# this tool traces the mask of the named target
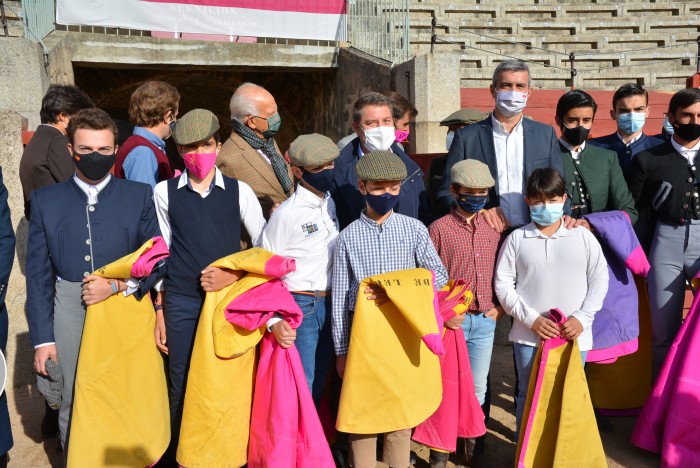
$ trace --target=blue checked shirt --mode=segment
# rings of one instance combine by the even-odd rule
[[[389,272],[417,268],[425,268],[433,271],[435,275],[435,287],[439,290],[448,282],[448,275],[431,241],[427,228],[418,220],[393,212],[380,226],[362,213],[361,217],[349,225],[340,233],[335,251],[332,281],[332,331],[335,351],[338,356],[347,354],[350,335],[351,315],[354,310],[360,284],[364,278]]]

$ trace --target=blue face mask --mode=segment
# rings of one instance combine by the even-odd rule
[[[489,199],[488,195],[484,196],[480,196],[459,194],[457,198],[457,203],[460,208],[465,211],[469,213],[477,213],[484,208]]]
[[[541,204],[530,206],[531,220],[541,226],[548,226],[553,224],[563,216],[563,211],[564,203],[551,203],[547,204]]]
[[[332,187],[334,179],[334,168],[329,168],[313,173],[304,170],[302,176],[302,180],[312,187],[320,192],[328,192]]]
[[[384,215],[394,208],[398,200],[398,195],[393,195],[387,192],[381,195],[375,195],[367,193],[365,197],[369,207],[382,217]]]
[[[644,126],[646,117],[645,113],[628,112],[630,113],[619,114],[617,117],[617,122],[619,130],[627,134],[632,134],[637,132],[641,130]]]
[[[663,128],[667,135],[673,135],[674,133],[674,129],[673,125],[669,122],[668,117],[665,117],[663,124]]]

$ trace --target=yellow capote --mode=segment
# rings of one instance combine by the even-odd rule
[[[170,439],[169,408],[166,378],[163,357],[156,347],[154,338],[155,312],[150,298],[145,297],[140,301],[132,295],[117,294],[100,303],[88,306],[77,367],[67,467],[145,467],[157,461],[166,450]],[[130,278],[132,266],[142,253],[150,248],[154,241],[148,241],[137,251],[98,270],[94,274],[107,278]]]
[[[189,468],[200,467],[239,467],[246,464],[256,360],[256,346],[265,332],[265,326],[252,332],[236,326],[226,321],[224,314],[227,305],[243,293],[270,280],[265,274],[265,264],[274,255],[264,249],[254,248],[228,256],[211,264],[216,267],[247,272],[241,279],[220,291],[207,293],[199,320],[190,363],[177,456],[178,464]]]
[[[436,304],[433,275],[428,269],[412,269],[381,274],[364,279],[359,288],[354,315],[336,426],[339,431],[356,434],[371,434],[388,432],[415,427],[436,411],[442,399],[442,383],[439,357],[432,353],[420,337],[427,335],[436,335],[441,339],[436,317]],[[380,306],[368,300],[364,291],[369,284],[377,284],[383,287],[389,298],[388,302]]]
[[[567,468],[603,468],[608,466],[590,398],[578,344],[574,341],[549,350],[544,368],[542,367],[543,345],[540,346],[535,357],[529,383],[528,392],[523,414],[515,462],[515,468],[535,468],[544,467]],[[542,375],[541,386],[537,388],[538,375]],[[535,410],[534,418],[530,415]],[[528,432],[528,421],[531,421]]]
[[[610,410],[622,410],[640,408],[644,405],[651,391],[652,377],[651,314],[645,279],[635,274],[635,281],[638,293],[639,323],[638,350],[634,353],[619,357],[615,362],[608,364],[589,363],[586,367],[586,373],[594,408]]]

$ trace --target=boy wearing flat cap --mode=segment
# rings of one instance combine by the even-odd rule
[[[344,373],[350,338],[351,318],[361,282],[366,277],[396,271],[417,268],[425,268],[433,271],[435,275],[435,288],[439,291],[448,281],[447,273],[430,239],[427,228],[418,220],[393,212],[401,187],[401,183],[407,176],[406,166],[399,157],[389,151],[374,151],[365,155],[356,165],[360,191],[365,198],[366,206],[359,219],[352,223],[339,234],[334,257],[332,290],[336,292],[333,296],[332,328],[337,370],[342,379]],[[385,434],[384,461],[393,467],[409,467],[411,429],[407,428]],[[376,435],[350,434],[350,451],[356,468],[376,467]],[[369,300],[374,300],[379,306],[387,301],[386,293],[379,286],[368,286],[364,292]]]
[[[476,160],[464,160],[455,164],[450,171],[451,185],[450,190],[457,203],[448,214],[432,223],[429,228],[430,237],[452,280],[464,279],[474,295],[466,314],[460,314],[445,322],[445,327],[457,330],[461,327],[466,340],[476,396],[486,415],[489,409],[485,406],[487,384],[497,320],[504,314],[504,310],[498,305],[493,288],[494,269],[502,235],[489,226],[480,212],[488,201],[490,188],[496,184],[486,164]],[[431,460],[447,459],[448,453],[431,453]],[[473,440],[466,444],[466,454],[469,459],[475,445]]]
[[[178,120],[172,135],[186,168],[181,176],[158,183],[154,195],[157,217],[163,237],[170,249],[168,269],[156,300],[157,320],[155,334],[156,344],[160,350],[168,355],[169,388],[172,432],[170,452],[175,453],[179,432],[187,368],[205,292],[220,290],[238,279],[238,273],[207,266],[214,261],[239,251],[242,224],[257,244],[265,224],[260,205],[252,189],[245,183],[223,175],[214,164],[221,148],[218,119],[211,111],[195,108]]]
[[[329,193],[334,178],[334,160],[339,156],[339,149],[328,137],[317,134],[300,135],[293,141],[288,152],[292,172],[299,181],[296,191],[274,211],[262,235],[262,247],[276,254],[296,259],[296,270],[281,278],[305,315],[296,332],[281,318],[271,319],[271,329],[282,347],[290,347],[296,335],[296,346],[299,352],[307,381],[315,402],[319,402],[328,371],[334,359],[332,344],[330,319],[331,305],[330,287],[333,255],[338,234],[338,224],[334,203]]]

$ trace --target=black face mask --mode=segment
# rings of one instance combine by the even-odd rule
[[[99,181],[107,175],[114,164],[116,159],[116,154],[108,155],[103,155],[98,152],[90,152],[92,153],[83,154],[73,153],[73,159],[75,164],[80,171],[84,174],[87,179],[94,181]]]
[[[562,126],[562,134],[564,138],[567,142],[573,146],[577,146],[583,143],[588,137],[590,129],[580,126],[572,128],[569,128],[565,126]]]
[[[683,140],[689,142],[695,141],[696,139],[700,138],[700,125],[692,123],[682,124],[675,122],[673,125],[674,131],[674,135],[676,135]]]

